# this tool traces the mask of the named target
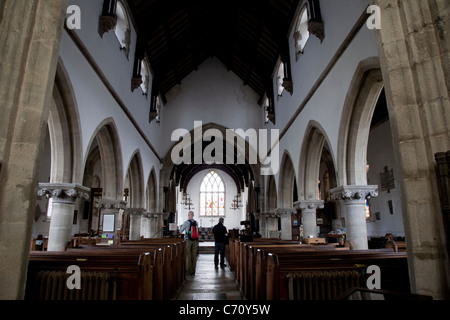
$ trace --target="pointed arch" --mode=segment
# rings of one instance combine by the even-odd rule
[[[223,137],[224,147],[221,153],[215,156],[225,156],[227,152],[245,154],[245,164],[239,165],[234,164],[220,167],[225,171],[233,178],[233,173],[239,172],[241,176],[235,179],[241,179],[237,186],[238,190],[243,190],[244,184],[248,185],[249,181],[254,181],[256,189],[258,187],[261,193],[264,194],[264,176],[260,174],[261,170],[261,163],[254,164],[249,161],[248,156],[250,152],[244,152],[253,147],[247,141],[238,135],[236,137],[237,143],[233,145],[234,141],[228,141],[226,133],[227,128],[215,123],[202,124],[202,137],[194,137],[194,129],[187,131],[183,138],[189,141],[191,150],[195,155],[195,142],[203,139],[203,135],[207,136],[213,133],[211,130],[216,130],[221,133]],[[173,179],[178,179],[177,167],[171,157],[172,150],[176,147],[178,143],[174,143],[166,154],[164,158],[159,180],[159,202],[160,206],[164,204],[164,188],[168,187]],[[183,166],[184,175],[188,177],[188,170],[195,172],[196,168],[200,168],[192,166]],[[263,197],[259,197],[258,209],[263,207]],[[230,168],[236,170],[225,170]],[[240,181],[243,185],[238,185]]]
[[[101,186],[103,190],[103,197],[109,199],[122,199],[123,193],[123,165],[121,147],[120,141],[116,125],[113,118],[109,118],[100,123],[92,136],[89,146],[89,151],[86,156],[84,168],[86,168],[87,160],[92,149],[98,146],[100,156],[102,177]]]
[[[299,189],[299,198],[303,200],[318,200],[318,182],[320,179],[320,167],[325,149],[330,154],[331,159],[327,159],[328,163],[331,160],[332,171],[334,174],[334,161],[331,153],[329,149],[324,147],[331,145],[328,138],[320,124],[313,120],[311,120],[306,129],[300,155],[299,166],[299,176],[298,180],[301,187]]]
[[[292,208],[297,196],[296,176],[295,171],[293,164],[292,159],[289,153],[285,150],[282,158],[281,167],[281,171],[279,179],[278,195],[278,208]]]
[[[141,155],[139,150],[136,150],[131,158],[127,171],[126,180],[124,187],[129,187],[129,193],[128,204],[130,208],[144,208],[144,190],[143,169]]]
[[[157,211],[158,205],[157,207],[157,202],[158,198],[157,193],[158,188],[157,187],[157,182],[155,170],[156,169],[152,168],[148,179],[146,191],[146,207],[149,212],[155,213]]]
[[[383,81],[378,57],[373,57],[362,61],[359,65],[352,80],[349,91],[347,95],[341,117],[338,142],[338,185],[367,185],[366,164],[367,148],[371,121],[378,99],[383,88]]]
[[[50,106],[48,124],[51,148],[51,167],[50,182],[55,183],[82,183],[82,173],[81,169],[82,165],[81,150],[81,129],[78,108],[72,85],[62,60],[60,57],[57,66],[53,91],[53,98]]]
[[[276,182],[274,176],[275,175],[272,175],[268,176],[266,199],[266,212],[274,212],[277,207],[277,195]]]

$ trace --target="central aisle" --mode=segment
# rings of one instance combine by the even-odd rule
[[[243,300],[238,286],[235,280],[234,273],[230,271],[227,260],[225,269],[215,269],[214,264],[214,253],[200,253],[197,261],[196,274],[193,276],[187,275],[183,286],[178,295],[177,300]],[[214,246],[213,241],[212,244],[200,243],[200,246]],[[213,250],[208,250],[206,251],[210,252]],[[200,250],[201,252],[206,250]]]

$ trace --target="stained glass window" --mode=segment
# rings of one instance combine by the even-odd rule
[[[225,186],[221,177],[214,171],[210,171],[204,178],[201,184],[200,189],[199,205],[200,209],[200,216],[225,216]]]

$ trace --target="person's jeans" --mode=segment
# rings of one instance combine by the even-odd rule
[[[225,244],[223,243],[215,243],[215,248],[214,263],[217,268],[219,261],[219,254],[220,256],[220,265],[223,266],[224,266],[224,262]]]
[[[191,275],[195,273],[198,251],[198,241],[186,239],[186,271]]]

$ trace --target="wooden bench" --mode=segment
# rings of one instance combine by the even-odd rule
[[[91,278],[84,282],[80,291],[81,299],[89,295],[91,299],[126,300],[134,300],[153,299],[157,293],[157,270],[162,268],[162,250],[155,250],[153,260],[151,252],[134,252],[102,250],[83,250],[83,252],[30,252],[26,295],[26,299],[49,299],[62,300],[68,298],[65,293],[68,289],[65,282],[69,275],[65,272],[69,266],[74,265],[79,266],[82,273],[96,273],[106,277],[110,280],[105,283],[106,287],[93,287],[93,282],[97,282],[99,278]],[[91,290],[97,292],[101,290],[109,292],[105,295],[99,296],[94,292],[85,292]]]
[[[295,253],[300,252],[331,251],[351,250],[347,247],[341,247],[336,243],[324,245],[304,244],[293,244],[287,243],[282,245],[251,243],[242,244],[242,256],[241,273],[239,281],[243,295],[248,299],[254,299],[261,298],[261,296],[257,294],[257,276],[260,281],[265,271],[264,266],[258,265],[257,267],[257,255],[258,251],[263,252],[272,252]]]
[[[385,247],[388,248],[392,248],[394,252],[406,252],[406,241],[400,241],[392,240],[388,240],[386,243]]]
[[[185,245],[179,238],[178,241],[161,241],[153,240],[148,243],[129,243],[117,246],[82,246],[62,252],[34,252],[30,254],[28,283],[27,288],[29,292],[28,297],[33,298],[38,298],[34,289],[35,285],[33,282],[39,271],[65,271],[69,265],[78,265],[82,272],[99,272],[106,273],[110,276],[111,287],[117,286],[116,293],[108,295],[108,299],[132,300],[151,299],[158,300],[174,298],[184,279]]]
[[[365,286],[365,273],[368,265],[378,265],[381,270],[381,285],[382,289],[409,293],[409,282],[406,253],[396,253],[388,249],[378,250],[338,251],[321,251],[291,253],[287,252],[267,253],[260,252],[257,257],[261,260],[257,264],[266,266],[266,276],[265,283],[260,283],[257,287],[261,290],[266,290],[256,296],[262,295],[266,300],[309,299],[332,299],[344,291],[354,286],[358,287]],[[302,281],[309,277],[308,282]]]
[[[163,238],[160,245],[158,239],[145,239],[134,241],[128,241],[120,243],[119,248],[136,248],[162,245],[165,249],[164,260],[164,274],[163,274],[165,286],[164,295],[164,299],[168,299],[173,298],[185,279],[185,273],[186,249],[184,239]]]

